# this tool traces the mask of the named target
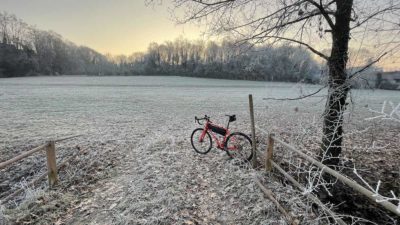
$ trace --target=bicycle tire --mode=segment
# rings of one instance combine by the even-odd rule
[[[212,146],[212,140],[211,136],[207,131],[205,136],[203,142],[208,143],[209,141],[208,147],[206,146],[205,150],[200,149],[200,148],[195,146],[195,143],[199,143],[199,140],[194,140],[195,134],[196,136],[198,132],[200,136],[204,129],[202,128],[198,128],[194,130],[191,135],[191,143],[193,148],[197,153],[202,154],[206,154],[211,150]]]
[[[225,145],[225,150],[229,157],[234,158],[240,158],[238,156],[238,154],[235,154],[233,153],[237,151],[229,150],[229,148],[238,144],[239,143],[231,143],[234,141],[239,140],[240,137],[245,142],[239,144],[242,145],[239,147],[243,148],[244,147],[245,148],[243,152],[245,154],[240,154],[241,157],[240,157],[241,160],[249,161],[252,159],[253,155],[252,146],[252,142],[250,138],[250,137],[243,133],[239,132],[234,132],[228,136]],[[234,138],[235,136],[235,140]]]

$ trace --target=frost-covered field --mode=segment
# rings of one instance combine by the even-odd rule
[[[25,145],[53,138],[76,134],[86,134],[86,139],[103,140],[117,139],[132,140],[144,134],[149,141],[154,131],[164,128],[168,124],[174,124],[166,134],[173,134],[192,124],[195,115],[211,115],[217,122],[225,123],[224,114],[235,113],[239,114],[238,121],[243,123],[248,121],[247,94],[254,93],[256,105],[262,109],[271,103],[261,101],[261,97],[272,96],[279,97],[293,95],[296,88],[291,84],[217,80],[174,77],[39,77],[6,79],[0,80],[0,123],[2,127],[0,135],[0,142],[2,149],[12,148],[16,146]],[[189,128],[186,133],[191,134]],[[318,88],[310,86],[310,89]]]
[[[175,124],[169,133],[171,134],[185,126],[193,124],[193,116],[206,114],[218,121],[225,124],[224,114],[235,113],[239,114],[239,122],[247,122],[248,114],[247,94],[253,93],[255,99],[256,113],[267,113],[271,111],[281,111],[280,116],[294,114],[293,108],[298,107],[300,113],[311,113],[318,115],[324,105],[324,101],[317,97],[301,101],[288,101],[284,102],[268,101],[263,101],[262,97],[274,97],[278,98],[295,97],[303,93],[307,93],[317,90],[320,86],[283,83],[273,83],[175,77],[95,77],[74,76],[70,77],[39,77],[4,79],[0,80],[0,123],[2,127],[0,135],[1,149],[42,141],[48,138],[60,137],[72,134],[84,134],[93,139],[132,139],[138,135],[151,133],[169,123]],[[379,90],[375,91],[365,90],[355,90],[352,95],[355,102],[355,109],[364,112],[368,111],[364,106],[368,104],[368,108],[379,109],[385,99],[397,103],[400,99],[399,92]],[[264,120],[276,116],[266,114]]]
[[[80,224],[90,221],[94,223],[141,224],[198,222],[203,223],[254,224],[284,223],[272,204],[261,200],[262,195],[252,180],[255,174],[248,170],[234,167],[223,152],[212,151],[208,156],[196,155],[190,146],[189,137],[195,127],[194,116],[209,115],[214,122],[226,124],[225,114],[237,114],[238,121],[231,124],[231,129],[249,133],[248,94],[254,94],[256,117],[258,126],[283,136],[289,141],[302,147],[303,141],[319,141],[313,137],[303,137],[308,129],[317,129],[314,137],[318,137],[318,129],[324,104],[323,92],[314,97],[298,101],[264,101],[263,97],[276,98],[296,97],[317,90],[321,86],[300,84],[255,82],[175,77],[104,77],[64,76],[60,77],[39,77],[4,79],[0,80],[0,161],[4,161],[21,151],[26,150],[49,139],[78,134],[85,135],[58,145],[59,158],[68,155],[74,145],[90,146],[92,153],[106,158],[108,153],[97,153],[101,148],[122,155],[116,169],[115,177],[100,181],[101,185],[95,189],[91,198],[76,204],[66,215],[59,215],[54,218],[63,222]],[[380,110],[383,101],[400,102],[400,93],[393,91],[354,90],[347,120],[356,126],[369,126],[364,119],[374,115],[369,109]],[[11,175],[24,170],[16,166],[0,175],[0,190],[5,191],[15,186],[16,181],[9,183]],[[298,195],[286,188],[282,192],[281,201],[288,202],[292,210],[301,214],[301,206],[289,203]],[[25,162],[33,175],[39,168],[42,158],[37,157],[32,161]],[[282,185],[267,180],[271,189],[282,190]],[[395,148],[399,141],[394,141],[388,148]],[[309,223],[318,223],[307,216]],[[385,132],[386,125],[379,130]],[[399,137],[397,132],[392,138]]]

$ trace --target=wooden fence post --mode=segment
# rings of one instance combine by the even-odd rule
[[[250,116],[251,122],[252,140],[252,151],[253,155],[252,162],[253,168],[256,168],[257,164],[256,146],[255,128],[254,114],[253,103],[253,99],[251,93],[249,96],[249,100]]]
[[[48,172],[49,187],[51,188],[52,187],[58,183],[57,168],[56,162],[55,143],[54,141],[49,141],[47,146],[46,147],[47,162]]]
[[[271,162],[273,158],[274,138],[273,140],[274,135],[272,132],[268,137],[268,143],[267,150],[265,154],[266,154],[265,161],[265,165],[266,171],[270,172],[272,169],[272,164]]]

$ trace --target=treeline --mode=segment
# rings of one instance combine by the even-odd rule
[[[65,40],[59,35],[53,32],[40,30],[27,24],[13,15],[4,12],[0,12],[0,77],[5,77],[24,76],[40,74],[46,75],[69,74],[108,74],[113,72],[117,69],[115,64],[111,63],[105,56],[87,47],[79,46]]]
[[[312,82],[318,80],[319,66],[305,49],[288,45],[279,47],[265,46],[252,47],[248,45],[237,46],[233,42],[226,40],[219,44],[212,41],[207,42],[201,41],[192,42],[184,39],[179,38],[174,41],[168,41],[163,44],[154,43],[150,44],[146,53],[135,53],[128,57],[123,55],[114,57],[113,60],[118,66],[120,74],[128,75],[133,74],[150,74],[177,75],[214,78],[242,79],[247,80],[286,81],[295,82],[302,80]]]
[[[173,75],[250,80],[285,81],[296,82],[302,80],[308,82],[317,81],[319,66],[305,49],[288,45],[279,47],[265,46],[254,47],[244,44],[237,46],[232,41],[226,40],[219,42],[190,41],[180,38],[173,41],[168,41],[162,44],[152,43],[148,46],[147,52],[141,53],[134,53],[129,56],[121,55],[117,56],[105,55],[99,53],[94,50],[84,46],[78,46],[66,40],[59,35],[51,31],[43,31],[27,24],[13,15],[0,11],[0,77],[28,76],[33,75],[155,75]]]

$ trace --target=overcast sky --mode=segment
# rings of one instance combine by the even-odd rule
[[[34,25],[43,30],[52,30],[60,34],[65,38],[79,45],[85,45],[103,53],[122,54],[130,54],[137,51],[144,51],[150,42],[154,41],[159,43],[168,40],[172,40],[180,36],[190,39],[195,39],[200,38],[201,33],[199,28],[193,25],[182,25],[176,26],[168,12],[168,5],[153,7],[146,6],[144,0],[117,0],[113,1],[109,0],[0,0],[0,10],[9,12],[14,14],[29,24]]]

